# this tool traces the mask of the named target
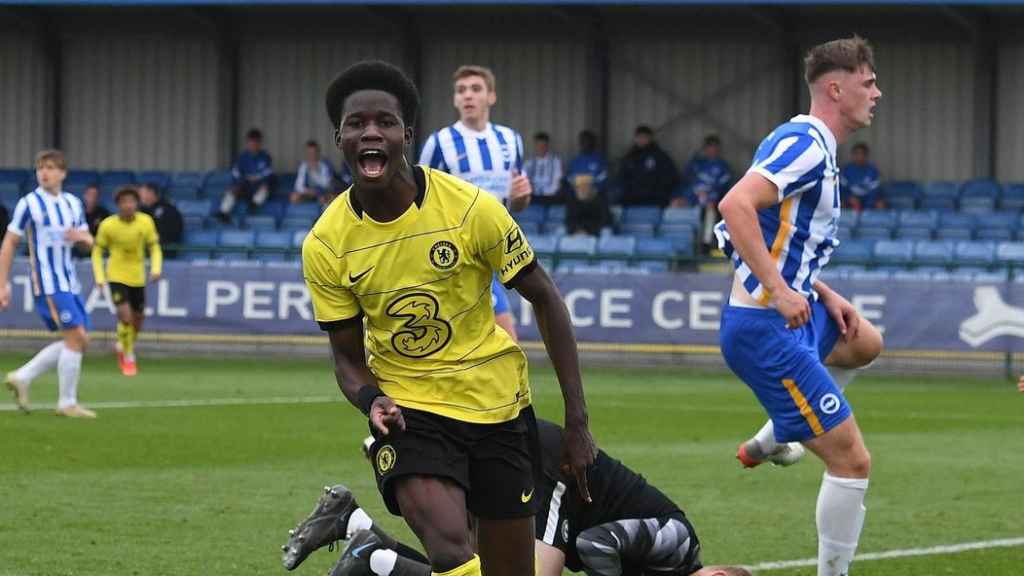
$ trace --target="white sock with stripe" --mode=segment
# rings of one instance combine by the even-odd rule
[[[396,564],[398,556],[395,551],[386,549],[374,550],[370,557],[370,570],[377,576],[390,576]]]
[[[56,341],[43,348],[28,362],[16,371],[14,375],[16,379],[27,384],[45,372],[58,365],[58,361],[61,353],[64,347],[63,341]]]
[[[82,353],[63,346],[58,362],[59,392],[59,397],[58,408],[63,409],[77,404],[77,389],[80,375],[82,359]]]
[[[863,525],[866,510],[863,504],[869,481],[865,478],[861,479],[843,478],[834,477],[825,472],[817,502],[816,517],[819,547],[817,576],[846,576],[857,547]]]
[[[774,429],[772,420],[768,420],[760,430],[756,433],[754,437],[762,451],[763,455],[769,455],[777,449],[778,445],[774,435]]]

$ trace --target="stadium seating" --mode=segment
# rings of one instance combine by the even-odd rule
[[[953,242],[947,241],[920,241],[914,244],[914,257],[916,262],[924,264],[945,265],[952,263],[954,256],[954,246]]]
[[[545,222],[545,207],[531,204],[525,209],[512,215],[517,222],[532,222],[539,225]]]
[[[290,249],[292,246],[292,235],[286,232],[279,232],[267,230],[262,230],[256,233],[255,245],[259,248],[276,249],[283,251]]]
[[[691,225],[696,228],[700,225],[701,219],[701,210],[697,207],[688,207],[686,208],[668,208],[663,211],[661,220],[662,226],[683,224],[686,225]]]
[[[628,222],[624,223],[620,226],[620,230],[622,233],[639,237],[650,237],[655,235],[655,224],[651,222],[638,222]]]
[[[988,266],[995,263],[996,244],[993,242],[973,241],[963,241],[956,243],[954,250],[954,257],[956,262],[961,265],[973,265]]]
[[[635,253],[636,247],[636,238],[627,236],[605,236],[598,240],[596,252],[598,255],[606,257],[631,256]]]
[[[912,241],[890,240],[884,240],[874,243],[874,257],[878,264],[887,265],[901,265],[911,263],[914,259],[914,245]]]
[[[1008,183],[1003,186],[999,202],[1000,209],[1007,210],[1020,210],[1024,209],[1024,183]]]
[[[673,242],[671,239],[663,238],[638,238],[635,247],[635,252],[637,256],[650,258],[655,257],[664,259],[673,257],[675,253]]]
[[[552,205],[547,207],[545,215],[545,220],[548,222],[565,222],[566,216],[566,205]]]
[[[643,224],[649,224],[653,227],[660,223],[662,211],[659,207],[653,206],[633,206],[625,208],[621,219],[622,225]]]
[[[309,232],[309,228],[305,229],[298,229],[290,232],[292,240],[291,241],[292,247],[301,248],[302,244]]]
[[[223,193],[233,182],[233,177],[230,171],[224,170],[220,170],[211,172],[207,174],[202,183],[203,195],[209,198],[219,198]]]
[[[210,202],[203,200],[192,200],[188,201],[178,201],[176,205],[182,216],[192,216],[207,217],[211,212]]]
[[[558,237],[543,234],[530,239],[530,243],[535,252],[539,254],[552,255],[557,252],[558,241]]]
[[[874,242],[869,240],[855,240],[843,243],[834,252],[832,259],[836,264],[867,264],[872,261],[873,256]]]
[[[563,236],[558,243],[558,252],[561,255],[576,256],[592,255],[596,253],[597,245],[597,239],[590,236],[584,236],[575,235],[571,236]]]

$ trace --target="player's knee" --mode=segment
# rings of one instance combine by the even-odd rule
[[[850,460],[851,473],[852,477],[863,478],[869,477],[871,468],[871,456],[866,447],[862,446],[855,453]]]
[[[862,366],[873,362],[881,353],[884,345],[883,336],[873,325],[861,335],[863,340],[858,347],[859,356],[858,360],[860,361]]]

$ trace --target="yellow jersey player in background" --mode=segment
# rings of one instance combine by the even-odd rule
[[[528,382],[526,353],[495,322],[490,296],[493,274],[531,303],[566,402],[562,467],[577,480],[582,497],[589,499],[586,474],[597,453],[589,431],[574,335],[562,297],[535,257],[524,235],[503,205],[490,194],[453,176],[407,162],[419,99],[416,87],[400,69],[382,62],[362,62],[346,70],[330,85],[326,100],[338,147],[344,152],[355,182],[327,208],[303,243],[303,268],[318,323],[329,334],[337,381],[347,399],[367,415],[375,441],[370,449],[379,489],[390,512],[404,517],[427,551],[433,573],[464,576],[531,576],[534,572],[534,530],[539,444]],[[469,511],[479,520],[475,548],[466,522]],[[389,574],[401,576],[404,569],[396,564]]]
[[[134,376],[137,372],[134,344],[144,321],[146,276],[145,261],[147,248],[150,256],[150,282],[156,282],[161,274],[163,257],[154,221],[149,215],[138,211],[139,195],[135,188],[125,187],[118,190],[115,196],[118,213],[103,220],[98,229],[92,254],[95,283],[99,287],[109,283],[111,298],[115,306],[118,321],[116,346],[121,372],[127,376]],[[105,271],[103,257],[105,251],[109,251],[110,256]]]

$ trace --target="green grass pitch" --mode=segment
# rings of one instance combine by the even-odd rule
[[[99,411],[97,421],[68,421],[51,415],[57,379],[51,372],[33,385],[33,415],[0,410],[0,575],[109,575],[282,574],[278,552],[288,529],[308,513],[323,484],[347,483],[373,518],[402,538],[415,544],[401,520],[386,514],[358,448],[367,426],[356,410],[341,401],[327,360],[243,359],[142,359],[138,378],[120,377],[111,357],[95,353],[87,358],[81,386],[82,403]],[[600,446],[638,471],[676,500],[692,519],[704,544],[704,561],[752,564],[812,557],[817,552],[813,510],[823,466],[811,457],[794,468],[742,470],[733,457],[736,445],[761,425],[765,416],[751,393],[729,374],[700,374],[688,369],[594,369],[585,372],[592,429]],[[989,380],[863,376],[848,391],[875,461],[860,552],[876,552],[1024,536],[1024,397],[1009,382]],[[1024,546],[855,563],[852,574],[897,576],[949,574],[1024,575]],[[535,367],[531,376],[539,415],[560,421],[562,401],[551,370]],[[325,574],[337,556],[324,550],[308,559],[297,574]],[[162,403],[209,400],[212,406],[114,407],[108,403]],[[0,354],[0,371],[10,370],[28,356]],[[789,576],[815,574],[813,567],[764,572]],[[218,405],[220,400],[253,399],[245,405]]]

